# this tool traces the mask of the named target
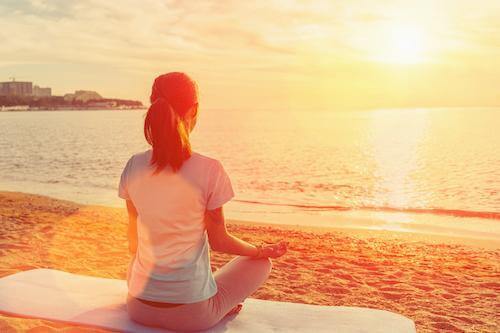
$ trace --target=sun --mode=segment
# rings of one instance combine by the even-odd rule
[[[402,23],[398,24],[394,23],[385,27],[380,37],[376,53],[374,57],[375,60],[387,63],[404,64],[414,64],[422,62],[426,60],[425,56],[426,48],[426,37],[423,28],[417,25],[409,25]]]
[[[386,20],[372,23],[368,25],[351,26],[351,31],[349,42],[352,47],[358,54],[363,59],[374,62],[379,62],[387,64],[408,65],[417,64],[432,61],[431,57],[436,56],[431,54],[431,49],[434,49],[435,43],[432,39],[431,29],[433,29],[432,22],[403,20]]]

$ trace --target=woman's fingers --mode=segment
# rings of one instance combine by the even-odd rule
[[[279,244],[268,245],[263,248],[263,252],[264,256],[273,258],[277,258],[281,256],[287,252],[286,244],[278,243]]]
[[[281,242],[273,244],[263,246],[262,248],[260,257],[264,257],[277,258],[283,255],[287,252],[287,247],[288,243],[283,241],[281,241]]]
[[[282,245],[280,244],[277,249],[277,257],[279,257],[285,254],[287,250],[286,245]]]

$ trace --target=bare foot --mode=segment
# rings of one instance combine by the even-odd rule
[[[243,306],[243,304],[241,303],[237,305],[226,314],[226,316],[231,315],[233,315],[239,313]]]

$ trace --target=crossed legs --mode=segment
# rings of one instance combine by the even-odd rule
[[[239,304],[256,291],[268,278],[272,268],[272,261],[266,258],[254,259],[247,257],[237,256],[214,273],[214,278],[218,288],[217,294],[208,299],[203,301],[170,308],[159,308],[150,306],[129,297],[127,301],[129,315],[131,319],[145,325],[165,328],[170,330],[191,331],[207,329],[215,325],[228,314],[238,312]]]

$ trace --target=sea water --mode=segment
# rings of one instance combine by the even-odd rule
[[[417,108],[413,109],[385,109],[352,111],[228,110],[200,110],[200,117],[191,137],[193,150],[220,160],[230,176],[236,196],[226,209],[228,217],[276,223],[291,223],[321,225],[356,225],[369,228],[390,229],[391,222],[398,227],[425,224],[429,227],[446,229],[450,226],[467,226],[462,232],[478,232],[484,235],[498,235],[500,219],[500,108]],[[0,189],[44,194],[88,204],[123,206],[122,200],[117,197],[117,187],[122,169],[131,154],[149,149],[143,135],[144,110],[124,111],[83,111],[36,111],[0,113]]]

